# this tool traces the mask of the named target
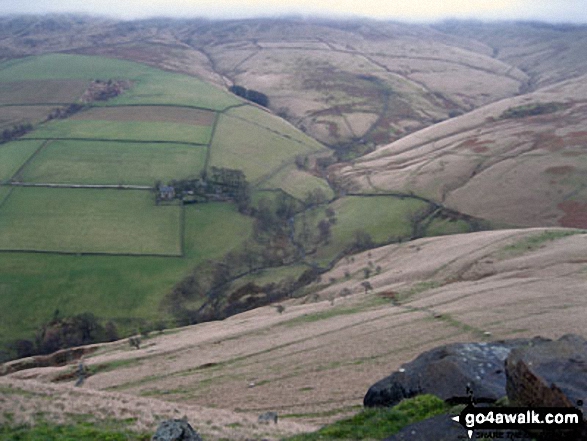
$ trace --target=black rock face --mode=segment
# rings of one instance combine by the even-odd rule
[[[451,344],[436,348],[422,354],[401,369],[371,386],[364,398],[365,407],[393,406],[405,398],[409,398],[421,394],[433,394],[450,403],[456,404],[466,402],[471,394],[477,402],[493,402],[506,395],[506,380],[504,363],[511,350],[515,347],[527,346],[537,339],[517,339],[500,342]]]

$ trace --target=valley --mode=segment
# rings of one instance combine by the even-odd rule
[[[541,336],[553,339],[572,332],[585,337],[587,204],[586,121],[587,97],[586,26],[507,22],[447,21],[429,25],[385,21],[308,19],[188,20],[156,19],[129,21],[67,15],[0,17],[0,345],[0,424],[85,424],[146,437],[161,419],[188,416],[206,440],[319,439],[304,434],[361,412],[363,397],[369,386],[427,350],[446,343]],[[47,366],[38,365],[35,356],[70,346],[84,345],[87,376],[82,388],[74,388],[77,358]],[[258,424],[256,416],[269,410],[279,413],[279,424]],[[44,409],[48,395],[57,404]],[[78,331],[71,323],[87,323]]]

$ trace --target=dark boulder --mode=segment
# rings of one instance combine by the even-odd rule
[[[506,381],[504,363],[512,348],[528,345],[541,340],[515,339],[516,340],[482,343],[462,343],[445,345],[423,353],[411,362],[404,365],[401,369],[371,386],[364,398],[365,407],[386,406],[393,406],[405,398],[409,398],[421,394],[433,394],[450,403],[456,404],[466,402],[470,392],[477,402],[493,402],[506,395]]]
[[[191,427],[186,418],[182,419],[175,419],[163,421],[159,426],[155,434],[151,439],[153,441],[203,441],[196,431]]]
[[[562,337],[557,341],[543,341],[531,346],[522,347],[512,350],[507,359],[505,366],[507,381],[506,387],[508,398],[512,404],[523,407],[577,407],[583,412],[584,418],[587,418],[587,339],[574,335],[567,335]],[[587,440],[587,421],[584,420],[582,435],[574,438]],[[553,434],[543,433],[549,439],[555,439]]]

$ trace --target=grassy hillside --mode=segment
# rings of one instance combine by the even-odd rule
[[[0,225],[5,233],[0,238],[0,257],[6,264],[0,270],[4,307],[12,313],[0,325],[0,341],[32,336],[34,329],[51,318],[57,308],[65,315],[92,311],[101,321],[113,320],[124,333],[141,323],[170,322],[174,319],[160,304],[174,286],[198,266],[206,274],[231,251],[240,255],[245,240],[251,257],[243,257],[228,270],[232,277],[245,273],[245,279],[230,284],[232,291],[256,280],[256,276],[247,274],[254,267],[268,275],[268,286],[285,286],[304,272],[308,264],[330,265],[344,251],[354,247],[357,229],[371,236],[369,246],[412,237],[414,230],[411,217],[428,208],[427,202],[410,199],[348,197],[332,201],[335,194],[314,163],[313,155],[328,153],[321,144],[274,115],[196,78],[165,72],[133,62],[76,55],[50,54],[5,62],[0,65],[0,100],[15,106],[50,102],[65,110],[68,103],[78,103],[85,87],[102,87],[108,79],[126,85],[122,93],[103,101],[89,101],[81,110],[46,119],[19,140],[0,145],[0,197]],[[197,178],[216,167],[243,170],[254,199],[247,215],[239,214],[234,204],[220,202],[179,207],[175,202],[156,205],[155,194],[146,190],[156,182]],[[270,193],[272,216],[281,216],[280,211],[286,205],[294,222],[283,219],[273,226],[260,227],[252,216]],[[325,219],[324,209],[334,210],[337,219],[327,243],[319,235],[318,224]],[[143,190],[124,190],[92,187],[98,185],[114,186],[135,185],[144,186]],[[13,187],[21,184],[54,188]],[[204,299],[190,300],[192,306],[203,303]],[[37,102],[31,86],[39,89]],[[435,230],[450,231],[441,224]],[[305,170],[298,168],[302,160]]]
[[[154,194],[147,191],[124,191],[82,188],[10,188],[11,181],[79,186],[99,184],[151,186],[157,180],[196,178],[210,165],[209,159],[218,141],[211,138],[215,121],[228,106],[241,104],[241,100],[228,93],[194,78],[161,71],[136,63],[97,57],[54,54],[5,62],[0,67],[0,99],[10,104],[61,103],[76,102],[94,78],[124,80],[132,85],[122,95],[104,102],[96,101],[87,109],[69,118],[47,121],[28,134],[33,140],[21,140],[0,145],[0,179],[6,186],[0,186],[0,223],[5,234],[0,238],[1,278],[3,310],[12,312],[1,321],[0,341],[31,336],[35,328],[48,320],[56,308],[70,314],[90,311],[104,319],[116,319],[123,331],[140,319],[152,322],[170,318],[158,311],[162,297],[197,264],[210,259],[218,259],[250,236],[253,220],[238,213],[233,205],[225,203],[180,207],[176,204],[156,206]],[[239,112],[239,128],[246,132],[260,130],[261,136],[256,141],[258,149],[267,149],[274,139],[280,140],[280,150],[273,153],[275,166],[293,159],[305,141],[304,149],[321,149],[320,145],[286,124],[279,125],[273,116],[246,105]],[[167,258],[141,257],[146,255],[184,256]],[[120,256],[78,255],[107,253]],[[12,251],[44,252],[40,254],[16,253]],[[118,138],[142,142],[117,142]],[[231,131],[230,124],[219,131]],[[264,167],[263,173],[271,172],[271,167]],[[69,256],[52,253],[73,253]]]
[[[586,173],[585,148],[587,137],[584,124],[586,114],[587,90],[584,86],[584,76],[522,96],[497,102],[459,117],[436,125],[385,146],[339,169],[339,177],[349,187],[366,194],[390,192],[416,195],[433,200],[457,211],[500,224],[523,226],[559,226],[583,228],[587,227],[585,200]]]
[[[97,420],[104,420],[103,405],[115,409],[105,415],[138,418],[127,425],[154,430],[155,423],[138,409],[156,409],[164,415],[168,406],[174,406],[211,440],[221,440],[220,428],[228,429],[233,421],[219,422],[225,411],[236,411],[243,418],[278,409],[278,425],[241,426],[240,430],[284,430],[295,422],[315,426],[298,439],[351,439],[388,436],[376,431],[389,430],[389,435],[405,420],[400,411],[417,414],[422,410],[445,412],[444,403],[424,396],[393,411],[361,411],[363,398],[369,386],[427,350],[445,343],[541,336],[554,339],[571,332],[584,335],[584,282],[587,234],[579,229],[518,229],[429,238],[377,248],[343,259],[310,288],[306,295],[280,302],[284,308],[281,313],[271,306],[255,309],[220,322],[208,322],[146,338],[140,351],[132,348],[124,341],[102,346],[97,352],[86,357],[85,362],[92,374],[81,389],[68,387],[75,379],[65,380],[65,384],[48,384],[57,377],[73,371],[76,365],[20,371],[0,380],[0,387],[9,385],[23,391],[20,399],[14,391],[0,407],[0,415],[12,410],[15,425],[25,418],[30,409],[38,409],[51,422],[62,414],[59,409],[42,409],[44,394],[50,394],[58,402],[68,399],[69,422],[93,406]],[[366,279],[363,269],[372,264],[381,268]],[[220,412],[217,418],[201,417],[196,411]],[[131,406],[147,398],[152,400],[150,406]],[[211,431],[209,420],[215,421],[217,432]],[[267,433],[267,439],[281,439],[279,435]],[[35,374],[36,381],[20,381]],[[318,426],[330,424],[317,433]]]

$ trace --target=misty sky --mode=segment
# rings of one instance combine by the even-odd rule
[[[274,0],[40,0],[0,0],[0,15],[27,13],[79,13],[105,15],[123,19],[144,18],[154,16],[183,17],[236,18],[295,14],[343,17],[348,16],[358,16],[382,19],[394,19],[412,21],[429,21],[447,18],[512,19],[540,20],[554,22],[564,22],[587,23],[587,0],[298,0],[294,1]]]

